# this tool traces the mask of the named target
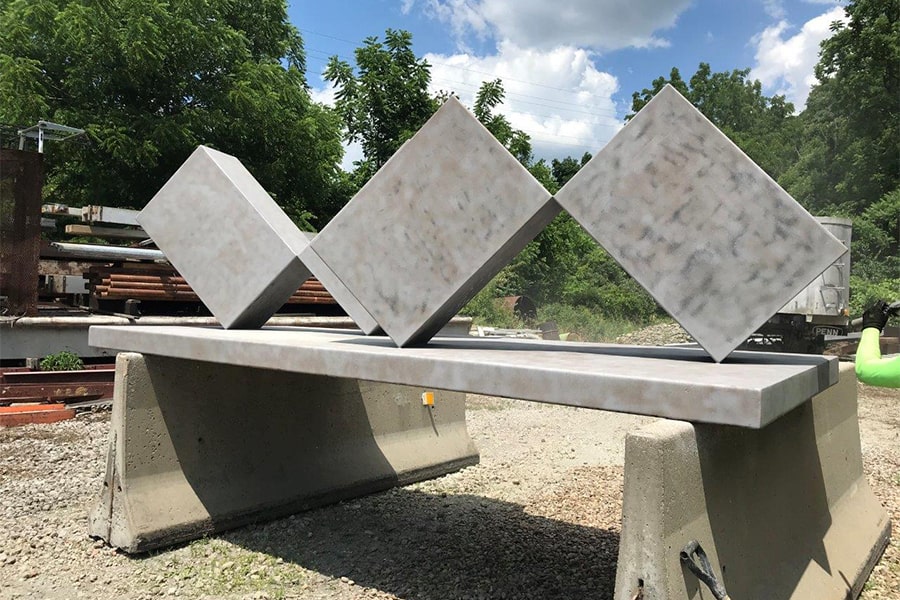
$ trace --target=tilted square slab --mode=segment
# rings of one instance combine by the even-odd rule
[[[427,341],[504,266],[559,213],[559,207],[544,188],[456,99],[451,98],[376,174],[310,244],[300,257],[358,324],[372,318],[400,347]],[[328,284],[336,277],[353,299],[347,304]],[[320,273],[322,264],[329,270]]]
[[[760,168],[673,88],[667,85],[616,136],[555,195],[558,202],[660,303],[718,362],[726,356],[847,249]]]
[[[279,309],[311,274],[297,256],[309,244],[307,239],[236,157],[200,145],[138,215],[138,221],[225,329],[260,327]]]

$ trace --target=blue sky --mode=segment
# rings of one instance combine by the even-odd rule
[[[320,77],[329,56],[336,55],[352,62],[353,51],[367,36],[383,36],[385,28],[404,29],[412,32],[415,52],[432,64],[432,89],[453,91],[469,106],[481,82],[501,77],[508,95],[501,112],[532,137],[536,157],[548,159],[597,151],[618,131],[631,107],[631,93],[650,86],[652,80],[677,66],[687,80],[702,62],[709,62],[714,71],[751,68],[751,76],[763,82],[765,94],[784,94],[802,110],[812,81],[820,41],[829,35],[828,23],[843,18],[842,2],[831,0],[576,0],[557,2],[542,0],[368,0],[289,1],[289,19],[302,33],[307,49],[308,79],[317,101],[333,102],[333,90]],[[359,155],[359,148],[350,146],[344,164],[348,167]]]

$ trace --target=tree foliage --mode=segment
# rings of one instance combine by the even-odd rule
[[[529,166],[533,159],[532,147],[529,136],[523,131],[513,128],[509,121],[504,115],[494,112],[495,108],[503,103],[505,93],[501,78],[496,80],[483,82],[479,89],[472,109],[475,116],[514,157],[525,166]]]
[[[778,182],[815,213],[847,216],[854,220],[853,271],[868,279],[900,279],[900,128],[900,0],[857,0],[844,7],[849,21],[832,23],[833,35],[822,44],[821,57],[816,69],[818,84],[811,90],[806,109],[799,117],[803,126],[798,158]]]
[[[406,140],[413,136],[436,110],[439,104],[429,93],[430,67],[426,61],[417,58],[412,49],[412,35],[407,31],[387,29],[383,41],[374,36],[366,39],[363,45],[354,52],[356,68],[335,56],[330,59],[323,76],[337,88],[335,107],[344,122],[346,140],[361,143],[364,159],[356,165],[357,184],[363,184],[381,167]]]
[[[141,208],[198,144],[207,144],[237,156],[295,219],[331,201],[341,155],[339,121],[333,113],[311,101],[306,85],[304,51],[299,33],[287,20],[284,0],[263,0],[251,3],[220,0],[189,0],[173,3],[157,0],[9,0],[0,9],[0,122],[25,126],[44,119],[86,129],[90,144],[57,144],[47,151],[49,170],[45,191],[50,200],[77,205],[88,202]]]

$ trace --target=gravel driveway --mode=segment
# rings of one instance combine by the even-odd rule
[[[608,598],[612,596],[620,521],[624,434],[650,418],[476,396],[469,396],[468,428],[481,451],[482,464],[452,475],[231,532],[139,558],[128,557],[86,537],[86,513],[102,483],[109,412],[85,413],[73,421],[0,430],[0,598],[56,599],[146,599],[164,597],[246,599],[305,598],[361,599],[372,598],[438,599],[467,598]],[[900,524],[900,390],[888,391],[860,386],[864,458],[871,483],[895,522]],[[900,598],[900,546],[893,540],[862,597],[866,600]]]

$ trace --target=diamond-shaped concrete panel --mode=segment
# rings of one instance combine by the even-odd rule
[[[376,174],[310,244],[300,257],[323,283],[330,273],[318,273],[317,264],[324,264],[354,298],[353,305],[341,304],[358,323],[366,320],[366,312],[400,347],[427,341],[504,266],[559,213],[559,207],[544,188],[456,99],[451,98]]]
[[[263,325],[290,297],[311,274],[298,257],[299,252],[309,244],[307,239],[236,157],[200,145],[139,214],[138,221],[204,303],[225,328],[254,328]]]
[[[761,169],[671,86],[665,87],[616,136],[555,195],[558,202],[699,342],[717,362],[726,356],[846,250],[843,246]]]

